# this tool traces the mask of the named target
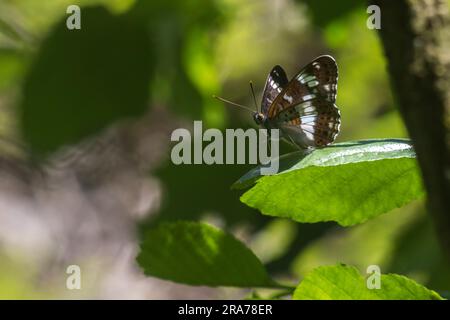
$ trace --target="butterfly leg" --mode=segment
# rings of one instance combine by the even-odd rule
[[[302,150],[302,148],[296,143],[295,142],[291,136],[287,133],[285,133],[289,139],[291,143],[299,149]]]
[[[268,132],[268,139],[267,144],[268,142],[268,147],[270,154],[272,154],[271,147],[271,132],[270,130],[266,131]]]

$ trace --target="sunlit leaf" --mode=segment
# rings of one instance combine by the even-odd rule
[[[408,203],[424,194],[413,148],[407,140],[369,140],[343,143],[316,150],[306,155],[301,152],[282,157],[280,167],[284,170],[275,175],[261,177],[259,168],[255,168],[234,184],[235,188],[245,187],[256,181],[256,185],[241,197],[241,201],[249,206],[260,210],[263,214],[280,217],[290,218],[299,222],[335,221],[344,226],[360,223]]]
[[[369,289],[367,283],[367,279],[360,275],[359,271],[354,267],[343,265],[338,265],[334,266],[326,266],[317,268],[305,276],[305,277],[294,292],[293,299],[302,300],[402,300],[435,300],[442,299],[437,293],[424,287],[412,280],[400,275],[393,274],[381,275],[379,289],[375,288]],[[371,277],[375,276],[372,273]]]

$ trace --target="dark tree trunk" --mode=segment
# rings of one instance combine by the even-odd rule
[[[378,5],[381,9],[381,27],[380,34],[387,58],[394,92],[399,105],[402,116],[414,144],[423,177],[424,184],[427,191],[427,199],[428,209],[434,220],[442,246],[446,254],[450,258],[450,24],[447,1],[441,0],[371,0],[372,4]]]

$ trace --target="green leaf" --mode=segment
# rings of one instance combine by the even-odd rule
[[[268,275],[265,269],[259,260],[246,246],[231,235],[210,225],[202,223],[180,221],[173,223],[163,223],[147,232],[141,245],[141,250],[137,258],[139,264],[147,275],[190,285],[252,287],[274,287],[278,286]]]
[[[126,16],[115,16],[102,7],[91,7],[82,9],[81,30],[69,30],[66,26],[66,16],[58,23],[43,42],[24,85],[22,106],[22,126],[23,134],[33,150],[39,154],[48,154],[64,144],[75,143],[86,137],[95,133],[121,118],[141,115],[147,110],[149,99],[149,85],[152,66],[148,30],[143,26],[136,23]]]
[[[280,167],[284,170],[275,175],[260,177],[259,168],[253,169],[233,185],[234,188],[242,188],[256,181],[256,185],[241,196],[241,201],[249,206],[260,210],[263,214],[292,219],[299,222],[312,222],[334,221],[344,226],[357,224],[406,204],[424,194],[419,171],[412,146],[407,140],[396,139],[370,140],[341,143],[305,154],[298,152],[281,158]]]
[[[362,276],[356,268],[344,265],[336,265],[334,266],[325,266],[314,269],[313,271],[306,275],[294,292],[293,299],[300,300],[405,300],[435,300],[442,299],[437,293],[424,287],[412,280],[400,275],[393,274],[381,275],[380,283],[381,285],[380,289],[367,289],[367,280]]]

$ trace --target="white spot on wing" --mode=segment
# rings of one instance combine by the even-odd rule
[[[290,103],[290,105],[293,101],[293,97],[286,94],[283,95],[283,99],[284,99]]]
[[[315,80],[308,82],[307,84],[310,88],[313,87],[317,86],[319,83],[319,81]]]
[[[278,88],[278,84],[273,80],[270,81],[270,86],[274,88],[274,89]]]
[[[302,123],[312,123],[316,122],[317,118],[317,116],[315,115],[308,115],[306,116],[301,116],[301,119]]]
[[[309,75],[301,79],[299,77],[300,82],[303,84],[317,79],[316,78],[314,75]]]
[[[315,98],[315,95],[314,94],[311,94],[303,96],[303,100],[310,100]]]

